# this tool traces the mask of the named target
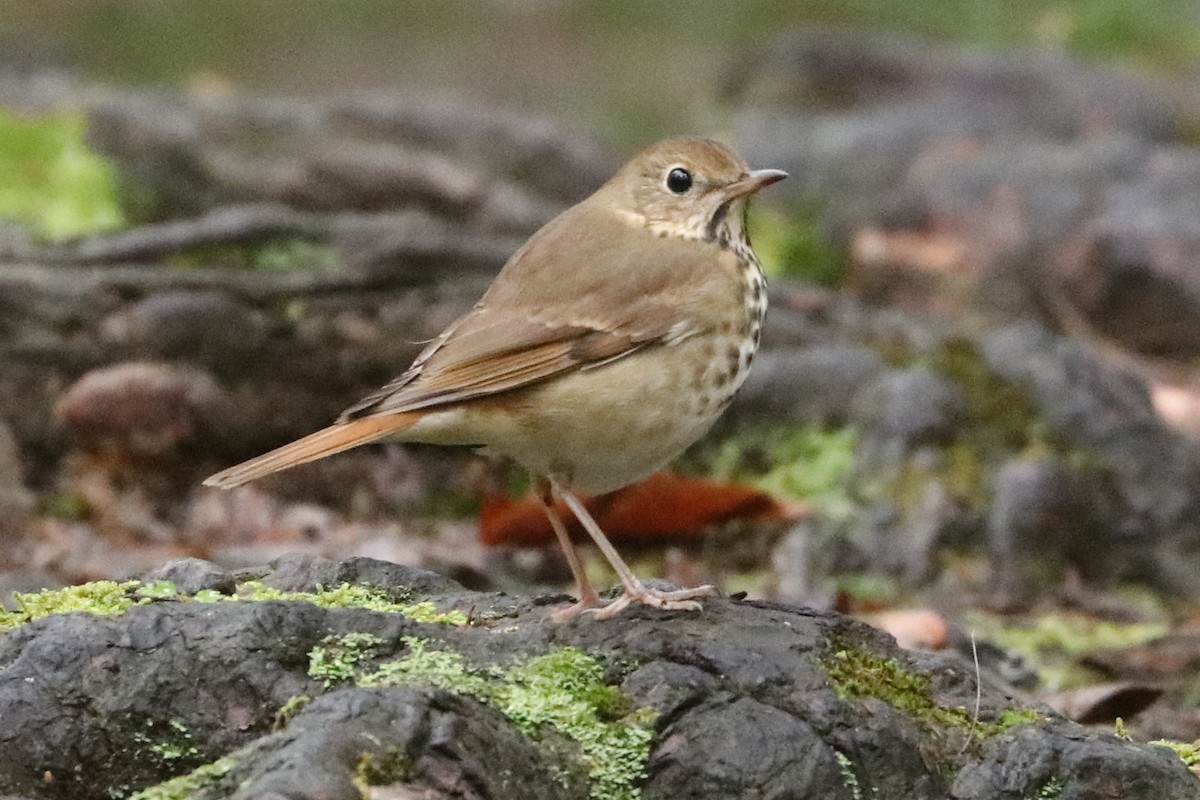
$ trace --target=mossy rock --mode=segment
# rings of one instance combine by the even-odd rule
[[[473,797],[614,800],[792,795],[853,800],[858,797],[999,800],[1013,787],[1032,797],[1056,780],[1066,796],[1087,796],[1100,785],[1170,800],[1197,797],[1200,782],[1173,752],[1084,730],[1044,710],[1028,708],[989,685],[976,688],[976,669],[952,657],[906,653],[880,632],[844,617],[794,607],[711,598],[700,613],[632,608],[612,620],[557,623],[549,616],[558,600],[473,593],[429,573],[362,559],[337,563],[302,557],[234,577],[235,593],[218,597],[174,594],[160,581],[127,588],[132,602],[115,615],[66,608],[21,621],[0,636],[0,713],[9,724],[0,735],[0,792],[38,798],[93,798],[136,794],[142,800],[293,795],[357,798],[380,786],[447,797],[470,785]],[[428,605],[436,616],[405,613]],[[213,585],[228,583],[215,569]]]

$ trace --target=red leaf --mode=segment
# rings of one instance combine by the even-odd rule
[[[781,502],[761,491],[745,486],[660,472],[640,483],[597,497],[580,495],[580,499],[613,542],[674,543],[697,542],[712,525],[736,519],[760,522],[785,521],[798,518],[805,512],[801,506]],[[536,497],[531,494],[516,501],[497,495],[485,499],[481,511],[480,540],[487,545],[542,546],[555,542],[554,533]],[[587,536],[561,503],[558,509],[574,539],[583,540]]]

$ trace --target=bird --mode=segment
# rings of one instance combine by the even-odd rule
[[[473,446],[486,454],[506,457],[528,470],[575,580],[577,603],[555,614],[562,621],[584,613],[607,620],[634,603],[669,610],[700,610],[699,599],[716,593],[712,585],[665,591],[645,585],[625,563],[575,493],[602,494],[642,480],[675,458],[711,428],[747,377],[759,342],[767,307],[767,283],[745,227],[747,200],[761,189],[788,176],[781,169],[751,169],[733,149],[715,139],[689,136],[665,139],[639,152],[594,193],[549,221],[510,257],[477,303],[428,344],[401,375],[345,410],[332,425],[205,479],[204,485],[229,489],[274,472],[384,438],[405,442]],[[607,604],[590,584],[556,506],[559,502],[575,517],[616,572],[623,591]]]

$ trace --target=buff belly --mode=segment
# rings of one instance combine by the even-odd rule
[[[486,453],[509,457],[536,475],[550,476],[575,489],[593,493],[606,492],[639,481],[665,465],[705,434],[725,409],[750,368],[744,337],[707,335],[690,338],[671,346],[660,346],[643,350],[602,366],[558,376],[548,382],[502,395],[503,402],[481,400],[430,413],[404,433],[403,440],[443,444],[480,445]]]

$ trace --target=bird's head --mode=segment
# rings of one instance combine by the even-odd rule
[[[681,137],[662,141],[640,152],[623,167],[602,191],[610,194],[620,210],[658,235],[697,239],[742,239],[746,200],[760,189],[787,177],[786,173],[773,169],[750,170],[744,160],[727,146],[714,140],[696,137]]]

